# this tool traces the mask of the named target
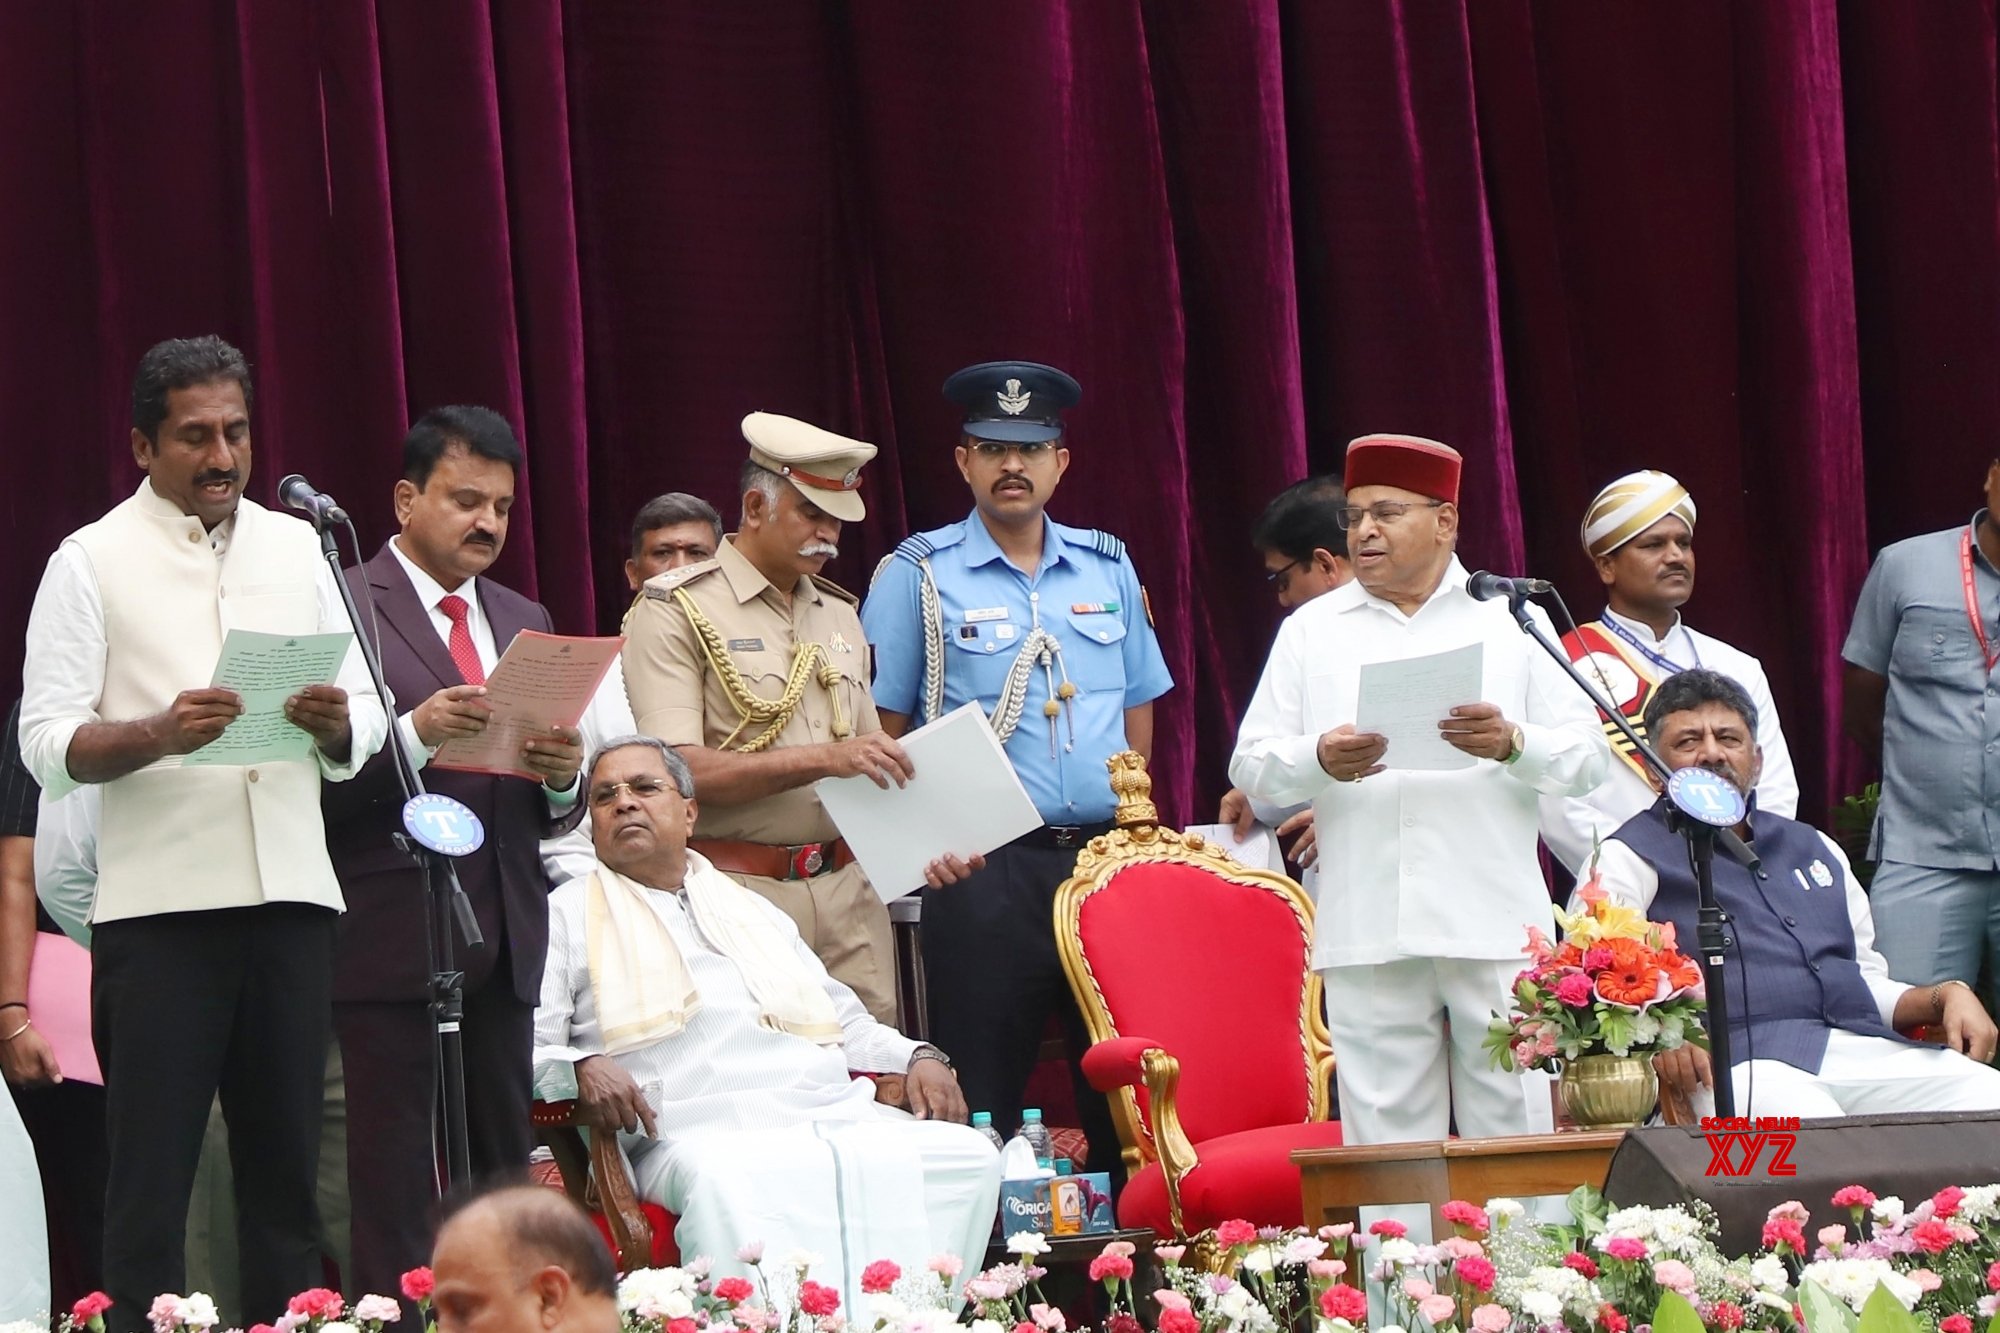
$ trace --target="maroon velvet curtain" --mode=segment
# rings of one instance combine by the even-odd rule
[[[868,519],[849,532],[837,573],[855,587],[898,536],[966,511],[940,380],[967,361],[1015,355],[1063,364],[1085,384],[1056,515],[1123,535],[1140,566],[1179,687],[1161,706],[1158,789],[1178,816],[1204,813],[1276,618],[1245,534],[1263,499],[1369,429],[1434,434],[1467,453],[1466,563],[1557,576],[1579,615],[1599,605],[1575,532],[1586,497],[1619,471],[1658,465],[1681,475],[1701,504],[1701,587],[1689,618],[1764,658],[1802,770],[1809,816],[1862,776],[1837,735],[1838,646],[1872,546],[1965,518],[2000,429],[2000,163],[1994,3],[1467,0],[1008,0],[982,5],[513,0],[259,4],[245,0],[80,1],[0,7],[0,405],[14,441],[4,501],[14,560],[0,588],[0,669],[12,673],[39,566],[62,535],[130,491],[128,377],[155,339],[213,330],[245,346],[258,368],[256,496],[299,469],[354,510],[371,545],[386,536],[401,433],[413,414],[451,400],[494,405],[521,428],[531,460],[500,577],[541,597],[568,630],[615,625],[629,515],[659,490],[692,489],[733,512],[740,415],[763,407],[878,441]]]

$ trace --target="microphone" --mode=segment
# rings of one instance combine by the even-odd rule
[[[1466,589],[1473,598],[1480,600],[1503,598],[1514,600],[1553,591],[1553,585],[1548,581],[1531,578],[1512,578],[1479,570],[1468,577]]]
[[[315,489],[302,475],[294,473],[283,478],[278,485],[278,498],[287,506],[303,512],[318,528],[330,524],[346,524],[349,520],[347,514],[331,497]]]

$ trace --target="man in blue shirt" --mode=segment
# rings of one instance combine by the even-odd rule
[[[994,362],[967,367],[946,380],[944,394],[966,410],[956,461],[975,498],[975,511],[961,522],[908,538],[881,564],[861,616],[875,659],[875,701],[890,736],[973,701],[987,714],[1046,825],[982,859],[947,865],[924,892],[923,942],[930,1039],[954,1053],[969,1106],[990,1111],[1003,1134],[1019,1120],[1022,1097],[1050,1015],[1059,1014],[1075,1055],[1086,1046],[1083,1025],[1062,969],[1051,922],[1055,890],[1073,871],[1077,850],[1109,827],[1115,804],[1105,760],[1127,748],[1150,754],[1155,700],[1173,685],[1152,627],[1143,590],[1121,542],[1102,532],[1056,524],[1043,512],[1069,462],[1060,414],[1081,396],[1074,378],[1033,362]],[[1116,1171],[1119,1146],[1103,1099],[1072,1069],[1093,1166]]]
[[[1881,802],[1870,850],[1878,865],[1870,889],[1880,948],[1893,975],[1921,984],[1978,977],[1983,963],[2000,963],[2000,699],[2000,622],[2000,533],[1992,514],[2000,502],[2000,460],[1995,460],[1985,475],[1986,505],[1964,526],[1912,537],[1881,550],[1865,582],[1845,645],[1844,711],[1847,734],[1882,764]]]

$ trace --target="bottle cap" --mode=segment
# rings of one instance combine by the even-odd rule
[[[973,1113],[971,1123],[976,1127],[990,1126],[992,1122],[992,1116],[990,1111],[977,1111]]]
[[[1022,1113],[1024,1122],[1040,1122],[1042,1118],[1042,1111],[1038,1108],[1025,1108]]]
[[[1067,1176],[1072,1174],[1073,1166],[1070,1159],[1058,1158],[1055,1162],[1055,1169],[1058,1176]]]

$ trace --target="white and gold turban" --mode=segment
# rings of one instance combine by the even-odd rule
[[[1683,518],[1692,533],[1696,520],[1696,506],[1686,489],[1672,475],[1647,469],[1623,476],[1601,489],[1588,508],[1581,529],[1582,545],[1592,558],[1610,554],[1670,514]]]

